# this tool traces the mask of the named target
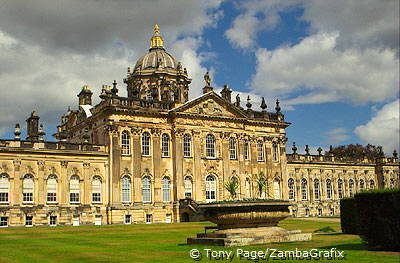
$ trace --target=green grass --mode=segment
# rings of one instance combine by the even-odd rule
[[[63,226],[56,227],[12,228],[0,228],[0,263],[17,262],[41,263],[50,262],[62,263],[67,262],[90,262],[103,263],[116,262],[120,263],[125,262],[161,262],[165,263],[182,262],[196,262],[189,257],[189,250],[195,248],[201,251],[205,248],[211,248],[217,250],[235,251],[236,248],[211,247],[203,246],[186,246],[186,237],[195,237],[195,234],[203,231],[203,227],[211,223],[196,223],[162,224],[144,225],[79,226],[81,227]],[[399,262],[400,253],[388,252],[367,251],[359,237],[355,235],[348,235],[340,233],[340,224],[331,220],[315,219],[316,220],[288,219],[281,222],[280,226],[289,229],[299,229],[305,232],[313,232],[313,240],[305,242],[279,243],[244,247],[248,250],[264,250],[268,247],[280,250],[291,250],[295,249],[308,250],[312,248],[325,249],[336,248],[340,250],[345,250],[346,260],[341,262]],[[235,258],[232,262],[254,262]],[[211,260],[203,258],[200,262],[206,262]],[[326,261],[313,261],[317,262],[328,262]]]

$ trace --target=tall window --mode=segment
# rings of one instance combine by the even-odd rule
[[[319,200],[320,198],[320,183],[318,179],[315,179],[314,182],[314,196],[315,200]]]
[[[131,180],[129,176],[128,175],[124,175],[122,179],[122,202],[131,202]]]
[[[349,193],[350,197],[353,197],[354,195],[354,182],[351,178],[349,181]]]
[[[4,173],[0,175],[0,203],[8,203],[9,201],[9,195],[10,187],[9,178],[7,174]]]
[[[251,193],[251,182],[250,178],[246,178],[245,182],[245,186],[246,196],[247,198],[251,198],[252,194]]]
[[[375,183],[374,185],[374,180],[371,179],[370,182],[370,188],[372,191],[375,187],[374,188]]]
[[[214,176],[210,175],[206,177],[206,202],[209,202],[216,201],[216,181]]]
[[[191,177],[187,176],[186,176],[184,181],[185,191],[185,198],[192,198],[193,194],[192,192],[193,190],[193,185]]]
[[[274,179],[273,185],[274,193],[274,198],[277,199],[281,199],[280,188],[280,183],[279,179],[275,178],[277,179]]]
[[[143,202],[150,202],[152,201],[151,194],[151,179],[147,176],[145,176],[142,180],[142,194]]]
[[[264,148],[263,143],[260,139],[258,142],[257,140],[257,152],[258,152],[257,156],[257,160],[259,161],[263,161],[264,159]]]
[[[80,191],[79,177],[75,175],[73,175],[70,180],[70,203],[79,203],[80,201],[79,197]]]
[[[208,134],[206,137],[206,157],[210,158],[214,158],[216,157],[215,146],[215,138],[212,134]]]
[[[249,160],[249,142],[246,140],[244,143],[244,158],[245,160]]]
[[[145,156],[150,156],[150,134],[148,132],[144,132],[142,135],[142,155]]]
[[[24,176],[23,183],[23,202],[32,203],[33,203],[34,184],[33,176],[29,174],[28,174]]]
[[[99,176],[95,176],[92,181],[92,202],[95,203],[100,203],[101,201],[101,191],[102,185],[101,178]]]
[[[47,180],[47,202],[50,203],[56,203],[57,201],[57,178],[53,173],[51,176],[50,174]]]
[[[183,138],[183,147],[184,157],[191,157],[191,136],[189,134],[185,134]]]
[[[327,199],[332,199],[332,192],[333,194],[332,188],[332,184],[330,179],[328,179],[327,178],[326,183]]]
[[[163,200],[165,202],[169,202],[170,200],[170,181],[168,177],[164,177],[162,180],[162,184]]]
[[[230,159],[235,160],[233,159],[237,159],[236,144],[236,139],[234,138],[230,138],[229,141],[229,145]]]
[[[273,146],[273,161],[275,162],[279,162],[279,145],[276,143],[274,143]]]
[[[301,186],[302,200],[307,200],[307,180],[303,178],[301,181]]]
[[[294,200],[295,196],[294,180],[291,177],[288,181],[288,186],[289,194],[288,192],[289,196],[289,200]]]
[[[343,183],[342,179],[339,179],[338,182],[338,193],[339,199],[342,199],[343,197]]]
[[[167,134],[163,134],[162,137],[162,157],[168,157],[169,155],[169,135]]]
[[[121,140],[122,154],[125,155],[129,155],[130,153],[130,136],[128,131],[124,130],[121,135]]]
[[[359,189],[360,191],[364,191],[365,187],[364,180],[362,179],[360,179],[359,184]]]

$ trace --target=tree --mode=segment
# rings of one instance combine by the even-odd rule
[[[337,157],[347,159],[362,159],[367,158],[373,160],[379,157],[385,156],[381,146],[377,146],[369,144],[365,146],[358,144],[350,144],[348,145],[343,145],[332,148],[326,154],[330,153]]]
[[[230,193],[231,199],[236,199],[238,190],[239,189],[239,185],[238,181],[236,177],[232,177],[225,185],[225,189]]]

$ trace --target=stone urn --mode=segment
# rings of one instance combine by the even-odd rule
[[[278,200],[262,200],[258,201],[230,201],[218,203],[199,204],[198,207],[203,213],[206,219],[218,225],[216,226],[207,226],[204,233],[199,233],[196,238],[187,238],[187,244],[217,245],[226,246],[241,246],[255,244],[262,244],[274,242],[281,242],[304,241],[311,240],[313,234],[309,233],[303,233],[299,230],[287,230],[277,226],[278,223],[289,216],[289,202]],[[211,229],[216,230],[213,232],[206,232]]]
[[[240,202],[235,202],[200,204],[199,207],[204,211],[204,215],[207,220],[217,224],[219,230],[241,228],[247,228],[264,227],[277,226],[278,222],[288,217],[289,215],[289,201],[262,201]]]

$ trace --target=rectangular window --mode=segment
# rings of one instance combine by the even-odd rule
[[[73,223],[72,221],[73,225],[74,226],[79,226],[80,224],[80,220],[79,216],[73,216]]]
[[[245,160],[249,160],[249,145],[248,141],[245,141],[244,146],[244,158]]]
[[[307,218],[310,214],[309,210],[307,207],[305,210],[305,215]]]
[[[101,193],[95,192],[97,193],[93,192],[95,193],[92,193],[92,202],[95,203],[100,203],[101,201]]]
[[[318,216],[322,216],[322,209],[320,207],[318,210]]]
[[[162,137],[162,157],[169,157],[169,136],[167,134],[163,134]]]
[[[230,158],[231,160],[235,160],[237,158],[236,149],[236,139],[232,138],[229,141],[229,146]]]
[[[166,214],[166,223],[172,223],[172,215],[170,214]]]
[[[125,215],[125,218],[124,223],[127,224],[131,224],[132,223],[132,219],[131,215]]]
[[[185,133],[183,140],[183,147],[184,157],[191,157],[191,139],[190,135],[186,134]]]
[[[25,225],[26,227],[30,227],[33,226],[33,216],[26,216],[25,221]]]
[[[70,203],[79,203],[79,193],[70,193]]]
[[[8,225],[8,217],[0,217],[0,227],[7,227]]]
[[[50,203],[56,203],[57,199],[56,201],[56,193],[52,192],[48,192],[47,195],[47,202]]]
[[[279,162],[279,146],[276,144],[274,144],[273,147],[273,161],[275,162]]]
[[[0,203],[8,203],[8,192],[0,192]]]
[[[33,193],[31,192],[26,192],[24,193],[23,194],[23,202],[28,203],[33,203]]]
[[[49,222],[50,226],[56,226],[57,224],[57,216],[50,216]]]
[[[264,161],[264,148],[263,143],[262,141],[258,141],[257,146],[257,150],[258,154],[257,159],[259,161]]]
[[[100,215],[96,215],[95,218],[95,225],[102,225],[102,216]]]
[[[150,214],[146,214],[146,222],[147,224],[151,224],[152,222],[152,215]]]

